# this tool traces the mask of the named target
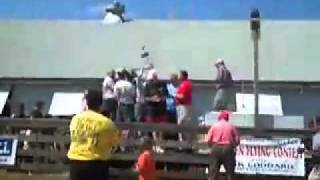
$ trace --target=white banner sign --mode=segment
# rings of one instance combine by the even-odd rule
[[[59,92],[55,92],[53,96],[51,105],[49,110],[49,114],[56,116],[67,116],[76,114],[80,112],[82,107],[82,102],[84,95],[84,93],[75,93]]]
[[[0,114],[1,114],[6,103],[8,95],[9,95],[9,92],[0,92]]]
[[[281,96],[279,95],[259,94],[259,114],[279,115],[282,116],[283,114],[281,98]],[[252,94],[247,94],[237,93],[236,96],[236,100],[237,112],[245,114],[254,114],[254,95]]]
[[[17,148],[17,144],[18,142],[16,138],[12,137],[1,137],[0,135],[0,166],[11,166],[15,165],[16,152]]]
[[[275,139],[271,140],[254,138],[252,139],[243,139],[237,149],[237,155],[236,157],[237,161],[236,172],[240,174],[259,174],[270,175],[297,176],[301,176],[301,177],[305,175],[305,166],[304,155],[298,153],[299,149],[304,147],[304,146],[300,139],[295,138],[287,139]]]

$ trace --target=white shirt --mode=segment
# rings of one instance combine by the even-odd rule
[[[139,76],[136,79],[136,102],[140,103],[144,103],[144,95],[145,81],[141,78],[143,77]]]
[[[168,94],[172,97],[176,97],[177,88],[171,83],[169,83],[168,85],[167,83],[167,88]]]
[[[107,99],[114,98],[115,96],[113,91],[114,89],[114,82],[112,78],[108,76],[106,76],[103,82],[102,89],[103,94],[103,98],[104,100]]]
[[[103,22],[101,23],[106,24],[110,24],[108,25],[113,24],[117,24],[122,23],[121,18],[118,16],[110,12],[108,12],[105,16]]]
[[[151,72],[157,71],[153,68],[146,68],[144,67],[139,71],[138,76],[136,79],[136,86],[137,84],[136,93],[136,102],[143,103],[144,103],[144,89],[146,84],[146,80],[147,80],[150,73]]]
[[[135,88],[131,82],[124,80],[120,80],[115,84],[114,88],[114,92],[119,102],[123,104],[134,104],[135,102]]]

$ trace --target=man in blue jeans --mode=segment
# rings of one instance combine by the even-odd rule
[[[134,120],[134,109],[135,97],[136,91],[135,93],[135,88],[131,82],[125,77],[125,75],[124,71],[118,73],[119,80],[116,83],[114,87],[114,92],[118,102],[117,119],[118,122],[133,122]]]

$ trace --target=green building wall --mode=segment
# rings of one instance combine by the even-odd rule
[[[0,70],[0,77],[55,78],[102,78],[109,69],[121,67],[139,68],[144,62],[139,58],[142,46],[146,45],[151,54],[151,58],[163,78],[167,78],[170,73],[182,69],[190,71],[192,79],[201,80],[212,80],[215,76],[213,64],[217,58],[222,57],[233,71],[234,78],[240,80],[252,80],[252,44],[248,21],[159,21],[138,21],[125,24],[108,26],[96,21],[0,21],[0,59],[1,63]],[[260,48],[260,80],[283,81],[320,81],[320,52],[319,48],[320,36],[320,21],[263,21]]]

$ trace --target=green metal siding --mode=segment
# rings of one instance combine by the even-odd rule
[[[223,57],[234,73],[235,79],[248,80],[252,79],[252,45],[248,21],[154,21],[138,21],[120,25],[107,26],[95,21],[0,21],[0,52],[1,56],[0,77],[58,78],[92,78],[103,77],[108,69],[120,67],[140,67],[143,63],[139,57],[142,45],[146,45],[150,51],[153,61],[163,78],[167,78],[170,73],[182,69],[188,69],[193,79],[209,80],[215,77],[213,63],[218,57]],[[260,75],[262,80],[299,81],[320,81],[320,52],[317,45],[320,41],[320,21],[263,21],[262,26],[260,65]]]

